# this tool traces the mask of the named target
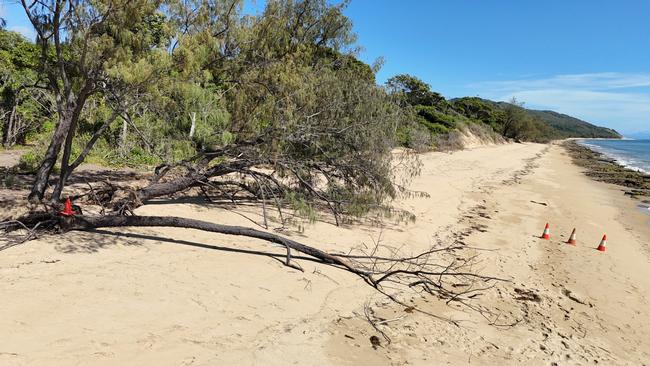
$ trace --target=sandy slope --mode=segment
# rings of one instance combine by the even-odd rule
[[[428,192],[432,197],[406,199],[397,204],[418,215],[416,223],[336,227],[327,223],[305,224],[305,232],[283,230],[283,234],[326,249],[343,251],[381,236],[383,243],[406,246],[406,250],[418,252],[438,240],[449,242],[463,233],[467,245],[490,250],[478,250],[483,262],[475,270],[512,279],[476,300],[499,315],[498,324],[517,324],[503,327],[490,325],[477,312],[414,298],[419,307],[460,321],[461,327],[420,314],[404,312],[403,307],[385,301],[354,277],[342,271],[303,261],[304,274],[285,267],[265,254],[284,251],[261,242],[179,229],[120,230],[114,233],[74,233],[52,238],[44,238],[0,252],[0,365],[134,364],[138,365],[291,364],[309,365],[458,364],[551,364],[626,364],[640,364],[650,359],[650,319],[648,299],[650,292],[650,232],[632,203],[617,188],[587,180],[557,146],[511,144],[446,154],[423,155],[423,172],[411,188]],[[250,225],[241,213],[259,221],[258,208],[240,207],[237,213],[198,204],[159,204],[141,207],[140,214],[188,216],[222,223]],[[379,334],[365,321],[364,304],[368,304],[379,318],[394,320],[379,326],[393,342],[373,350],[368,337]],[[580,240],[577,248],[560,243],[576,225]],[[552,223],[553,239],[549,243],[537,239],[546,220]],[[606,254],[593,250],[605,230],[610,238]],[[540,301],[528,301],[537,295]]]

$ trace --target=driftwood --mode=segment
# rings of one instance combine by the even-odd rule
[[[82,215],[62,216],[41,213],[36,216],[15,221],[2,223],[6,231],[25,229],[29,234],[21,242],[37,238],[37,230],[55,232],[61,234],[73,230],[86,231],[100,228],[123,227],[173,227],[199,230],[228,235],[247,237],[281,245],[286,249],[285,265],[298,270],[304,270],[293,260],[292,251],[304,254],[323,264],[334,266],[358,276],[366,283],[393,301],[406,307],[437,317],[400,300],[400,295],[406,291],[414,291],[422,295],[434,296],[449,303],[459,303],[478,312],[493,323],[496,316],[487,309],[471,301],[504,279],[477,274],[473,269],[474,257],[464,258],[455,253],[466,248],[461,245],[432,248],[416,255],[404,256],[392,247],[386,246],[377,241],[369,248],[358,248],[346,254],[328,252],[273,233],[240,226],[232,226],[180,217],[119,215],[93,216]],[[381,251],[389,255],[378,255]]]

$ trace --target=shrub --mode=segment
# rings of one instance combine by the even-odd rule
[[[454,130],[450,132],[445,134],[434,136],[432,143],[436,151],[441,151],[446,152],[460,150],[464,148],[464,140],[463,133],[458,130]]]
[[[19,161],[18,168],[23,171],[32,172],[36,171],[41,161],[43,156],[42,152],[38,151],[37,149],[33,149],[22,155]]]

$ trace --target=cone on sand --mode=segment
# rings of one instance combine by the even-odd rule
[[[543,233],[541,237],[539,238],[546,240],[550,240],[550,226],[547,222]]]
[[[605,234],[602,239],[598,247],[597,248],[598,251],[605,252],[606,250],[606,246],[607,238],[606,234]]]
[[[576,229],[574,228],[570,236],[570,237],[566,243],[568,244],[575,245],[576,245],[577,241],[576,234]]]
[[[66,200],[64,210],[58,213],[61,215],[64,216],[73,216],[74,214],[73,209],[72,211],[72,206],[70,198],[68,197]]]

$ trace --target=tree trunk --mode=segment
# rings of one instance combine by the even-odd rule
[[[2,142],[3,146],[8,147],[11,138],[11,134],[13,129],[13,120],[16,108],[16,100],[15,91],[9,87],[5,87],[2,94],[0,98],[3,102],[2,108],[6,110],[10,111],[4,120],[3,125],[3,129]]]
[[[74,216],[72,220],[64,219],[63,230],[85,230],[106,227],[175,227],[195,229],[223,234],[249,237],[283,245],[289,250],[293,249],[299,252],[309,255],[326,263],[339,265],[354,273],[370,278],[370,274],[356,268],[342,258],[278,235],[246,227],[238,226],[222,225],[204,221],[178,217],[162,216],[102,216],[96,217]],[[287,263],[291,257],[288,252]]]
[[[16,105],[13,106],[8,119],[7,124],[5,127],[5,135],[3,141],[3,145],[6,147],[10,147],[15,144],[16,128]]]
[[[209,178],[220,176],[237,171],[242,168],[242,163],[232,164],[218,165],[208,169],[190,172],[183,176],[178,177],[166,182],[159,182],[156,178],[147,186],[136,191],[134,196],[111,203],[112,208],[118,211],[125,207],[133,209],[140,206],[149,200],[158,197],[167,196],[182,192],[190,188],[209,184]]]
[[[194,135],[196,126],[196,112],[193,112],[189,114],[191,122],[191,126],[189,134],[189,138],[192,139]]]
[[[8,138],[11,122],[10,117],[11,119],[10,115],[4,119],[3,124],[2,144],[3,146],[7,147]]]
[[[60,178],[56,185],[52,195],[52,202],[58,202],[62,191],[70,175],[85,159],[85,158],[91,150],[94,145],[108,128],[112,122],[116,119],[119,114],[117,110],[114,110],[112,114],[94,134],[76,159],[71,163],[68,162],[69,158],[72,140],[70,136],[74,135],[76,128],[76,122],[71,126],[66,143],[66,148],[61,166]]]
[[[126,149],[126,144],[128,129],[128,123],[126,119],[123,119],[122,124],[119,143],[119,151],[121,156],[125,156],[127,152]]]
[[[22,145],[26,145],[26,139],[27,133],[28,131],[24,128],[23,121],[19,118],[18,117],[17,122],[14,123],[15,127],[15,131],[14,144]]]
[[[191,175],[180,177],[171,181],[167,182],[151,184],[137,191],[137,197],[139,201],[143,203],[152,198],[170,195],[176,193],[181,192],[198,184],[199,181],[207,181],[208,177],[206,175],[198,174],[191,174]]]
[[[19,144],[21,139],[23,140],[25,139],[20,136],[24,135],[23,130],[23,122],[19,115],[16,114],[14,118],[13,125],[13,130],[11,142],[11,146],[18,144]]]
[[[38,203],[43,199],[45,191],[47,187],[49,178],[55,164],[62,145],[69,129],[72,120],[71,116],[64,112],[59,112],[59,122],[56,128],[42,162],[36,174],[34,184],[28,198],[31,203]]]
[[[69,166],[70,162],[69,161],[71,153],[73,139],[76,132],[77,123],[78,119],[78,114],[74,114],[69,127],[66,137],[65,142],[64,149],[61,161],[61,167],[60,172],[59,179],[52,194],[51,201],[54,202],[58,202],[60,198],[60,195],[68,177],[70,176],[71,170]]]

